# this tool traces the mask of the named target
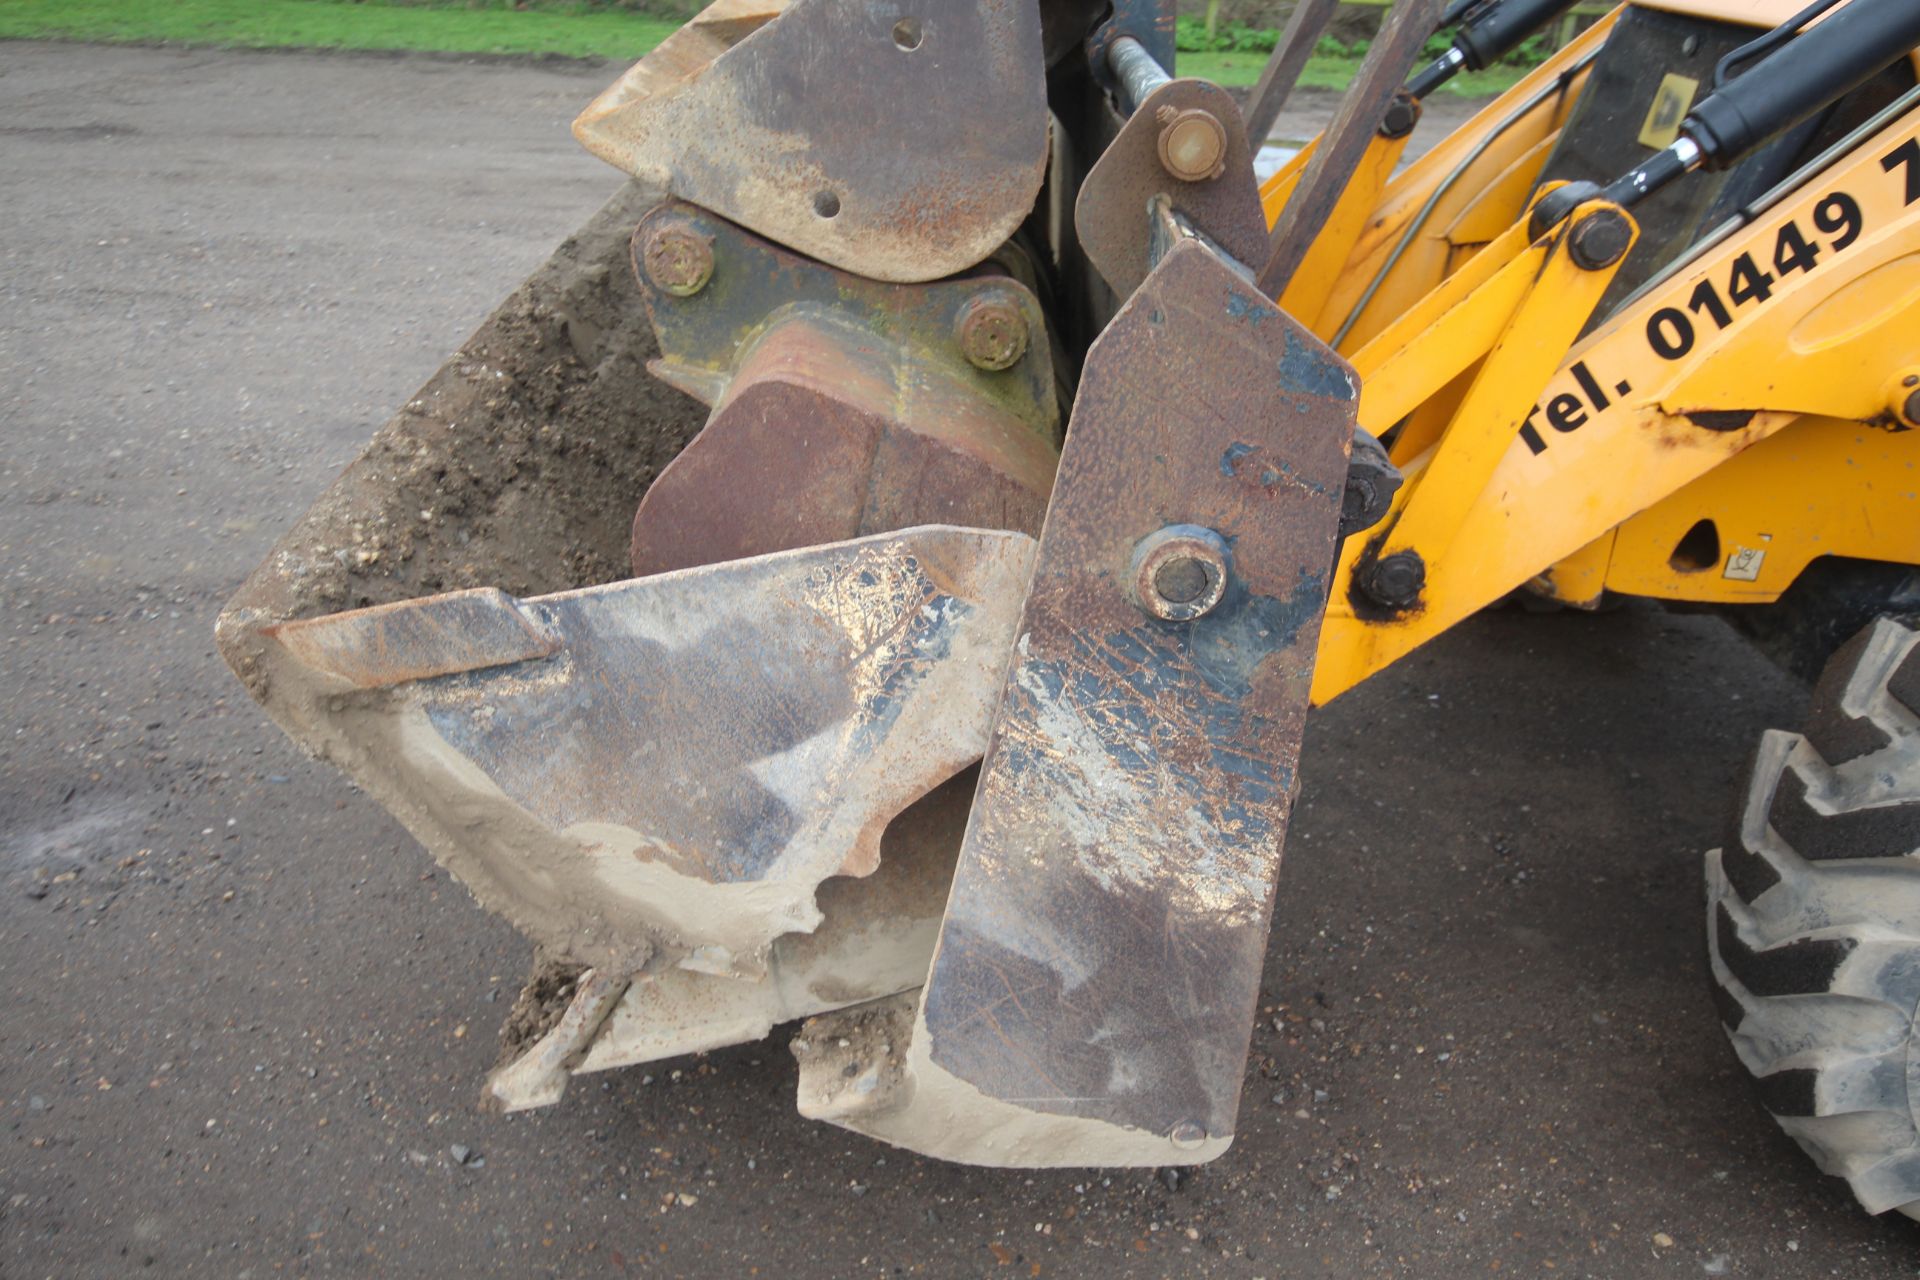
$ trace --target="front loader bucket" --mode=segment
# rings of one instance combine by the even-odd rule
[[[779,1023],[904,991],[924,982],[1000,677],[1034,550],[1026,533],[929,526],[894,534],[884,512],[921,500],[926,514],[1036,529],[1052,471],[1052,378],[1042,354],[1027,360],[1012,393],[914,335],[926,326],[853,280],[823,287],[840,308],[794,309],[733,361],[731,314],[751,315],[751,291],[808,289],[751,236],[717,222],[685,231],[718,241],[723,280],[692,308],[654,287],[634,263],[632,239],[665,216],[683,233],[686,216],[631,183],[534,273],[377,435],[228,602],[216,631],[223,657],[283,730],[383,803],[485,907],[506,917],[541,948],[530,993],[569,979],[568,998],[517,1024],[486,1101],[509,1110],[558,1101],[569,1075],[754,1040]],[[874,462],[841,466],[843,505],[780,513],[779,470],[728,467],[727,454],[671,491],[688,509],[642,527],[684,533],[704,504],[727,499],[781,516],[756,526],[744,515],[706,565],[689,538],[676,570],[634,579],[637,504],[700,429],[705,410],[661,378],[717,401],[704,440],[778,427],[804,442],[808,421],[854,422]],[[916,394],[859,401],[858,382],[759,373],[797,327],[850,334],[844,349]],[[1036,306],[1010,277],[988,274],[976,283],[930,286],[936,312],[987,297]],[[973,468],[979,499],[918,483],[928,460]],[[873,314],[891,339],[864,337]]]
[[[633,511],[652,480],[695,434],[706,410],[647,373],[658,351],[629,259],[629,237],[658,196],[630,184],[519,288],[378,435],[234,595],[217,625],[221,654],[280,726],[387,806],[480,900],[533,938],[548,966],[591,967],[565,1017],[518,1032],[535,1049],[496,1080],[491,1101],[512,1108],[557,1100],[569,1065],[594,1070],[753,1039],[777,1022],[891,994],[923,980],[965,815],[966,784],[939,786],[978,758],[1033,545],[1023,534],[930,528],[629,580]]]
[[[1350,366],[1263,293],[1247,260],[1265,253],[1265,223],[1233,102],[1208,86],[1147,75],[1128,90],[1137,118],[1080,122],[1098,163],[1048,232],[1032,217],[1049,148],[1044,32],[1029,0],[931,0],[913,16],[836,0],[721,0],[588,109],[578,136],[637,178],[498,310],[274,549],[219,619],[222,654],[279,725],[387,806],[452,874],[535,943],[539,957],[483,1101],[509,1111],[557,1102],[572,1075],[736,1044],[798,1019],[802,1113],[947,1160],[1013,1166],[1197,1163],[1230,1145],[1317,645],[1345,503],[1358,388]],[[1170,178],[1161,121],[1217,131],[1221,164]],[[1076,284],[1050,234],[1087,247]]]

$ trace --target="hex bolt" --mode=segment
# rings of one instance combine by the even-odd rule
[[[1570,231],[1569,250],[1575,264],[1584,270],[1598,270],[1613,265],[1626,253],[1632,241],[1631,226],[1625,214],[1619,210],[1602,208],[1580,219]]]
[[[1226,130],[1216,116],[1202,109],[1175,110],[1163,106],[1156,115],[1162,124],[1157,143],[1159,159],[1168,173],[1181,181],[1196,182],[1211,180],[1224,172],[1224,158],[1227,142]]]
[[[964,304],[956,321],[956,340],[969,363],[983,371],[1004,371],[1019,362],[1026,350],[1029,339],[1029,328],[1025,314],[1017,299],[1003,289],[993,289],[975,295]]]
[[[1225,593],[1229,571],[1229,554],[1225,541],[1214,531],[1197,525],[1179,524],[1164,527],[1142,538],[1133,551],[1129,589],[1136,605],[1151,616],[1171,622],[1191,621],[1207,614],[1219,604]]]
[[[646,274],[659,289],[673,296],[684,298],[698,294],[711,279],[714,263],[711,241],[688,227],[668,226],[656,229],[648,236],[642,255]]]
[[[1417,551],[1407,550],[1392,553],[1377,560],[1366,572],[1360,584],[1363,591],[1378,604],[1391,609],[1405,609],[1417,603],[1426,582],[1426,571],[1423,559]]]

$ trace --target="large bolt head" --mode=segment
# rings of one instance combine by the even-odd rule
[[[1410,134],[1420,120],[1422,108],[1420,103],[1403,90],[1397,93],[1386,109],[1378,130],[1380,136],[1389,139],[1396,139]]]
[[[977,368],[987,371],[1000,371],[1010,368],[1022,358],[1029,342],[1029,327],[1025,314],[1016,298],[1002,290],[990,290],[973,296],[963,307],[956,322],[956,339],[967,360]]]
[[[676,297],[690,297],[701,291],[710,280],[715,265],[710,240],[687,227],[667,226],[656,229],[648,236],[642,252],[643,265],[649,279],[661,290]]]
[[[1224,158],[1227,142],[1226,130],[1217,118],[1205,110],[1190,109],[1174,113],[1165,119],[1157,143],[1159,158],[1169,174],[1182,181],[1195,182],[1210,180],[1224,172]]]
[[[1632,228],[1625,214],[1615,209],[1599,209],[1583,217],[1570,231],[1569,249],[1575,263],[1584,270],[1597,270],[1613,265],[1627,252],[1632,240]]]
[[[1380,605],[1394,609],[1405,609],[1417,603],[1425,585],[1425,567],[1423,558],[1416,551],[1395,552],[1380,558],[1366,573],[1360,585],[1366,594]]]
[[[1229,572],[1229,553],[1225,542],[1217,532],[1197,525],[1169,525],[1141,539],[1133,552],[1129,585],[1135,603],[1146,613],[1162,620],[1178,622],[1194,620],[1212,611],[1224,596]]]

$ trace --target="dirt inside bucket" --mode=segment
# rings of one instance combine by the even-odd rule
[[[658,193],[630,183],[510,296],[386,425],[278,545],[230,603],[221,641],[230,662],[251,687],[266,676],[251,654],[253,630],[265,624],[471,587],[492,586],[521,597],[624,579],[632,515],[648,484],[703,424],[706,408],[654,379],[645,367],[657,349],[629,263],[628,237]]]

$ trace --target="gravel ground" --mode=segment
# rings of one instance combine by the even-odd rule
[[[1795,722],[1804,695],[1715,621],[1634,608],[1599,617],[1498,612],[1477,618],[1315,719],[1236,1147],[1191,1174],[987,1171],[931,1164],[793,1115],[794,1064],[777,1040],[583,1084],[551,1112],[498,1120],[473,1105],[528,948],[441,876],[394,822],[279,737],[213,654],[215,610],[283,528],[494,303],[612,191],[617,178],[570,144],[566,121],[612,74],[607,67],[0,44],[0,693],[0,1276],[50,1275],[1069,1276],[1888,1276],[1915,1272],[1916,1228],[1867,1218],[1768,1124],[1721,1039],[1702,974],[1700,852],[1716,842],[1740,759],[1763,726]]]

